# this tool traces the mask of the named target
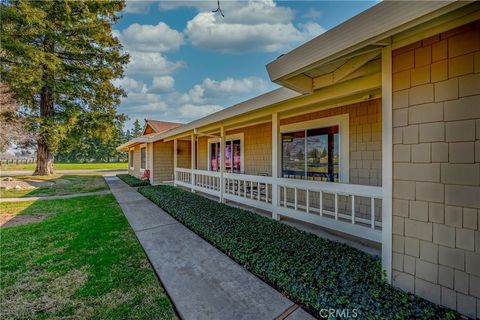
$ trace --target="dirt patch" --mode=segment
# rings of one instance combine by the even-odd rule
[[[32,179],[21,179],[5,178],[0,181],[0,189],[11,190],[11,189],[18,190],[29,190],[41,187],[46,187],[51,186],[55,184],[55,182],[51,181],[38,180]]]
[[[56,274],[34,269],[22,275],[12,286],[6,287],[0,295],[0,310],[4,318],[27,319],[37,318],[39,313],[54,313],[65,308],[68,304],[74,308],[80,307],[80,301],[74,300],[74,294],[88,279],[88,273],[83,269],[74,269],[63,275]]]
[[[42,221],[47,215],[29,215],[7,214],[0,214],[0,228],[4,228],[33,223]]]

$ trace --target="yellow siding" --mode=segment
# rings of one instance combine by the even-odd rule
[[[271,176],[271,151],[272,147],[271,128],[271,122],[252,126],[229,131],[226,132],[227,136],[231,134],[244,133],[244,170],[245,174],[257,175],[262,174],[266,174]]]
[[[154,154],[154,171],[153,169],[154,184],[161,183],[165,181],[173,181],[173,141],[163,142],[158,141],[153,144]]]
[[[191,142],[186,140],[178,140],[177,143],[178,152],[177,157],[177,166],[180,168],[191,168]]]

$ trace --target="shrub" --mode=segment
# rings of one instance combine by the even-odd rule
[[[171,186],[142,187],[138,191],[186,226],[221,250],[230,257],[302,306],[312,314],[319,318],[321,309],[357,310],[359,318],[390,319],[423,319],[456,317],[454,313],[418,297],[395,289],[386,283],[382,276],[380,259],[343,244],[327,240],[243,209],[235,208]]]
[[[129,185],[129,186],[134,187],[145,186],[149,186],[150,184],[149,180],[142,180],[135,177],[131,175],[127,174],[117,174],[118,179],[119,178]]]

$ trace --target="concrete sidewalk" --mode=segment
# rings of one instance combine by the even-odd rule
[[[311,316],[277,291],[247,271],[224,254],[171,217],[161,209],[116,177],[105,177],[112,193],[116,198],[136,235],[146,252],[155,270],[176,308],[179,315],[182,319],[208,320],[221,319],[229,320],[234,319],[314,319]]]

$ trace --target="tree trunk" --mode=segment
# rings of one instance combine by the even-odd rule
[[[53,165],[53,156],[47,145],[40,137],[37,141],[37,154],[36,167],[34,175],[50,175],[54,174]]]
[[[37,154],[36,167],[34,175],[44,175],[46,176],[54,174],[53,164],[54,158],[53,153],[49,145],[48,136],[48,130],[51,128],[48,128],[48,123],[47,119],[53,116],[54,111],[53,104],[53,100],[52,95],[50,90],[45,86],[42,90],[40,97],[40,116],[42,120],[40,123],[39,134],[37,141]]]

